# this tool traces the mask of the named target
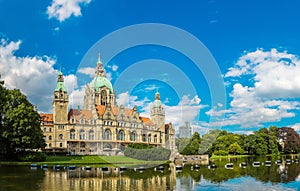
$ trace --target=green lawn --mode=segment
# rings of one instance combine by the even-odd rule
[[[116,166],[124,165],[128,166],[128,164],[134,165],[137,164],[160,164],[168,162],[166,161],[147,161],[139,160],[123,156],[47,156],[46,161],[44,162],[20,162],[8,161],[0,162],[0,164],[15,165],[23,165],[35,163],[38,164],[59,165],[100,165],[111,166],[109,165]]]

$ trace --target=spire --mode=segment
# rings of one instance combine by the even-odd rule
[[[104,70],[103,65],[100,58],[100,51],[98,54],[98,60],[96,65],[95,76],[95,77],[99,76],[104,77],[106,77],[105,71]]]
[[[160,93],[158,92],[158,88],[155,94],[155,100],[160,100]]]
[[[57,83],[58,82],[64,82],[64,80],[62,72],[60,71],[58,75]]]

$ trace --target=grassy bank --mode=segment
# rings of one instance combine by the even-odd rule
[[[250,157],[255,155],[230,155],[224,156],[216,155],[212,155],[210,158],[210,160],[217,160],[228,159],[239,158]],[[282,155],[275,156],[276,157],[287,156],[300,157],[300,154],[280,154]],[[272,157],[274,155],[269,154],[264,156],[268,156]]]
[[[230,155],[224,156],[216,155],[212,155],[210,158],[210,160],[214,160],[225,159],[240,158],[248,157],[252,155]]]
[[[123,156],[47,156],[46,161],[44,162],[28,162],[6,161],[0,161],[0,165],[28,165],[34,163],[41,165],[43,164],[54,165],[99,165],[112,166],[127,165],[152,164],[160,164],[168,162],[166,161],[149,161],[139,160]]]

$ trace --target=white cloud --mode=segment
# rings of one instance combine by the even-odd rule
[[[11,89],[16,88],[21,90],[21,92],[25,94],[34,105],[37,105],[39,110],[44,111],[49,111],[51,107],[53,92],[55,88],[57,76],[58,72],[52,68],[55,63],[55,59],[45,56],[40,57],[38,56],[31,57],[27,56],[23,57],[19,56],[15,56],[15,52],[20,48],[21,41],[14,42],[12,41],[8,42],[1,38],[0,47],[0,69],[1,79],[5,81],[5,86]]]
[[[171,122],[174,126],[178,126],[183,124],[186,121],[190,122],[194,121],[197,116],[198,116],[199,112],[200,109],[206,107],[205,105],[201,105],[200,102],[201,101],[199,97],[198,99],[198,96],[194,96],[193,98],[189,98],[189,97],[190,96],[187,95],[183,96],[177,106],[165,106],[166,116],[166,123]]]
[[[146,91],[151,91],[159,89],[158,88],[158,86],[151,84],[152,85],[149,85],[143,89]]]
[[[72,15],[76,17],[81,16],[81,9],[80,5],[86,5],[90,3],[92,1],[90,0],[52,0],[52,4],[51,5],[47,7],[47,13],[50,19],[51,18],[55,18],[59,20],[61,22],[67,19],[72,16]]]
[[[10,89],[16,88],[21,90],[21,92],[27,96],[31,103],[37,106],[39,112],[43,112],[52,113],[52,108],[53,92],[56,86],[58,71],[53,68],[53,67],[56,62],[54,59],[47,56],[39,57],[40,56],[28,57],[30,56],[20,57],[13,55],[20,47],[22,41],[12,42],[14,41],[8,42],[1,38],[0,49],[0,70],[1,80],[4,80],[6,87]],[[74,90],[78,87],[76,75],[72,74],[64,76],[65,86],[69,95],[70,101],[69,105],[72,106],[83,105],[84,89],[78,90]]]
[[[73,90],[73,91],[69,93],[69,104],[70,108],[78,109],[76,108],[79,106],[81,107],[79,108],[83,108],[83,104],[85,92],[85,88],[83,87],[84,88]]]
[[[190,99],[188,95],[184,95],[181,99],[178,105],[172,106],[163,105],[165,112],[166,119],[165,120],[166,123],[172,122],[173,125],[176,126],[182,125],[185,121],[192,122],[193,122],[198,115],[200,109],[206,107],[206,106],[200,104],[201,99],[197,97],[199,96],[195,96],[191,98]],[[120,93],[117,97],[117,104],[119,105],[123,105],[126,107],[132,108],[135,105],[140,107],[141,115],[142,116],[150,117],[151,108],[153,102],[146,97],[144,99],[140,100],[139,100],[137,96],[130,96],[128,92]]]
[[[128,106],[129,104],[129,97],[130,97],[128,92],[123,92],[125,93],[118,94],[116,101],[119,106],[121,105]]]
[[[295,131],[300,132],[300,123],[298,123],[291,126],[291,129],[292,127]]]
[[[112,67],[112,71],[115,71],[113,72],[117,71],[118,67],[117,65],[113,65]]]
[[[225,114],[225,120],[221,121],[218,121],[211,125],[215,126],[238,125],[245,127],[259,127],[268,122],[278,122],[285,118],[290,118],[295,117],[295,111],[300,109],[300,102],[296,98],[300,98],[300,61],[297,56],[283,52],[278,52],[275,48],[270,51],[257,50],[254,52],[246,53],[245,55],[241,56],[234,67],[230,68],[225,77],[229,78],[240,77],[247,81],[247,86],[243,85],[239,82],[234,82],[232,91],[230,95],[233,99],[230,103],[230,108],[226,110],[219,110],[215,108],[205,113],[208,115],[213,116],[220,116],[221,114]]]
[[[78,73],[80,73],[88,75],[91,77],[93,77],[95,73],[95,68],[89,67],[83,67],[85,68],[80,68],[78,69]]]
[[[73,92],[78,86],[77,81],[77,77],[73,74],[71,74],[64,77],[64,83],[67,90],[67,92]]]

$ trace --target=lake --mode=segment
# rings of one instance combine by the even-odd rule
[[[300,165],[297,158],[290,158],[286,157],[280,158],[281,162],[267,157],[260,157],[258,158],[250,157],[248,158],[226,160],[217,160],[212,163],[216,165],[216,168],[206,166],[184,165],[182,169],[177,170],[174,164],[163,165],[163,169],[159,169],[159,166],[153,167],[144,167],[144,169],[137,167],[128,167],[124,170],[112,167],[104,168],[97,166],[92,166],[91,169],[86,169],[86,166],[77,166],[75,170],[70,170],[69,167],[60,166],[60,169],[56,169],[50,165],[46,168],[39,167],[4,165],[0,166],[0,191],[56,191],[60,190],[64,191],[71,190],[90,191],[103,190],[125,190],[136,191],[141,190],[145,191],[184,190],[300,190]],[[253,162],[259,162],[261,163],[253,166]],[[242,163],[247,166],[241,166]],[[225,167],[229,162],[230,164]]]

